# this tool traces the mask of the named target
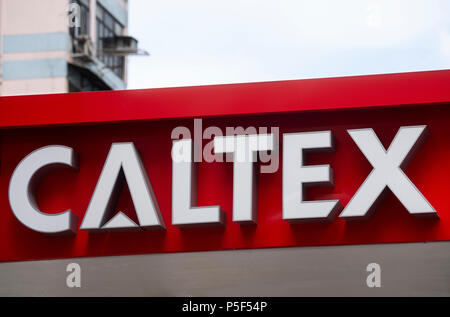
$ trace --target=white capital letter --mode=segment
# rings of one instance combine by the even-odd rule
[[[425,138],[426,126],[400,127],[387,152],[372,129],[366,129],[348,130],[349,134],[367,159],[373,167],[372,171],[347,205],[340,216],[347,219],[358,218],[365,218],[370,217],[376,206],[375,202],[381,198],[383,193],[387,187],[392,191],[411,214],[422,215],[430,215],[437,216],[436,212],[433,208],[404,173],[401,169],[406,167]]]
[[[192,139],[173,140],[172,155],[172,224],[179,226],[212,225],[218,225],[223,224],[224,215],[219,206],[197,207],[193,207],[196,203],[196,191],[197,187],[196,168],[195,163],[193,163],[192,146]],[[174,153],[182,153],[176,155]]]
[[[313,185],[324,184],[328,185],[333,184],[332,172],[329,165],[315,166],[304,166],[304,151],[333,149],[333,145],[331,131],[323,131],[319,132],[291,133],[283,135],[283,183],[282,187],[283,197],[283,219],[292,222],[321,221],[327,221],[332,220],[340,208],[340,204],[338,200],[323,201],[304,201],[305,198],[303,186],[308,182],[310,186]]]
[[[234,153],[233,158],[233,221],[243,223],[256,223],[257,213],[257,202],[256,177],[254,161],[256,161],[256,153],[259,151],[268,151],[273,149],[274,143],[274,134],[265,134],[259,135],[255,135],[247,135],[216,137],[214,140],[214,149],[215,153]]]
[[[35,198],[35,192],[40,181],[47,174],[56,169],[67,166],[75,168],[78,168],[78,162],[73,149],[65,146],[55,145],[41,148],[31,153],[21,161],[14,171],[9,186],[9,200],[12,211],[18,220],[27,227],[38,232],[53,234],[67,234],[76,233],[77,228],[77,216],[71,213],[71,209],[58,214],[43,214],[38,208]]]
[[[139,230],[139,226],[130,219],[122,212],[117,213],[113,218],[108,221],[115,206],[120,191],[120,187],[124,177],[128,185],[133,203],[135,208],[140,227],[147,229],[164,228],[164,223],[160,213],[158,205],[155,198],[151,184],[146,173],[138,152],[133,143],[113,143],[110,150],[87,210],[80,229],[91,231],[96,231],[101,229],[105,229],[111,231],[132,231]]]

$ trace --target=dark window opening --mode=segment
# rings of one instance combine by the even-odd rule
[[[69,64],[68,69],[69,92],[76,92],[97,91],[112,90],[99,79],[94,75],[90,72],[80,67],[75,66]]]
[[[115,36],[119,36],[123,35],[124,28],[119,21],[114,18],[102,5],[97,2],[96,21],[97,19],[97,54],[100,61],[101,61],[116,74],[119,78],[123,79],[124,75],[124,71],[125,57],[121,56],[115,56],[103,55],[102,38],[110,38]]]

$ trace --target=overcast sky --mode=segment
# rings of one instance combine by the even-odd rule
[[[129,33],[138,39],[140,47],[148,51],[151,56],[130,56],[128,69],[129,89],[280,80],[443,69],[450,68],[450,1],[446,0],[339,0],[222,0],[129,0]]]

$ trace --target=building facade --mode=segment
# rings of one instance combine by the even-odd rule
[[[4,96],[104,90],[126,89],[126,55],[136,52],[137,43],[133,38],[126,36],[128,23],[128,0],[0,0],[0,64],[1,68],[0,79],[0,95]]]

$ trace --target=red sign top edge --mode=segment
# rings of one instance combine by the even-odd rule
[[[313,110],[323,110],[415,105],[450,103],[450,70],[342,77],[235,84],[115,91],[25,96],[0,97],[0,128],[102,123],[139,120],[222,116],[306,111]]]

